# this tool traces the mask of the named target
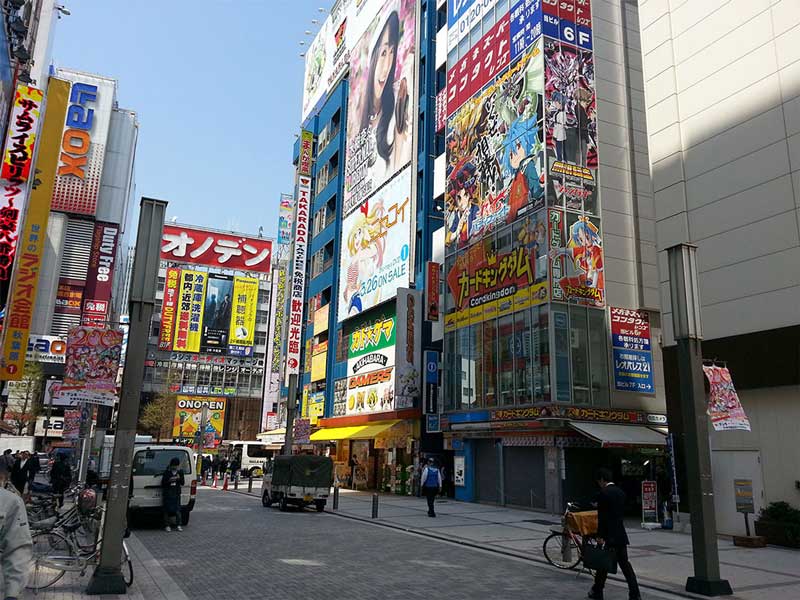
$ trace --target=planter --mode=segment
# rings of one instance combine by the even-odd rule
[[[794,548],[800,548],[800,524],[792,522],[787,522],[769,521],[764,519],[760,519],[755,522],[755,529],[756,535],[765,537],[769,544],[777,545]]]

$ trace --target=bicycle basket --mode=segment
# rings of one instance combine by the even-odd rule
[[[87,514],[95,509],[97,505],[97,496],[95,491],[91,489],[86,489],[81,491],[78,498],[78,509],[83,515]]]
[[[597,534],[598,524],[598,514],[596,510],[590,511],[570,512],[567,516],[567,526],[571,532],[578,533],[583,536],[591,536]]]

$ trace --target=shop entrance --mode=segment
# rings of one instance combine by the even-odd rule
[[[479,439],[475,441],[475,447],[476,497],[478,502],[498,504],[500,501],[500,489],[499,464],[496,442],[494,439]]]
[[[503,450],[504,468],[504,482],[505,504],[528,508],[545,508],[545,486],[544,447],[505,446]]]

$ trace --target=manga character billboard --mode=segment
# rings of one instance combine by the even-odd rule
[[[605,307],[605,294],[603,252],[602,240],[599,219],[557,209],[549,209],[549,251],[551,263],[551,294],[554,301],[571,301],[590,306]]]
[[[450,253],[529,212],[536,211],[544,206],[544,141],[542,129],[542,112],[543,68],[541,42],[536,42],[531,49],[482,92],[465,103],[449,120],[447,140],[446,224],[445,235],[446,252]]]
[[[545,128],[547,136],[548,200],[550,205],[597,215],[598,211],[596,179],[598,164],[595,80],[593,53],[589,50],[578,49],[554,39],[544,38],[545,72]]]
[[[71,329],[68,335],[66,361],[63,381],[60,392],[61,398],[108,406],[112,406],[117,398],[116,385],[122,346],[123,334],[121,330],[107,329],[88,326],[80,326]]]
[[[347,216],[411,160],[415,110],[417,94],[415,88],[415,46],[416,4],[413,0],[387,0],[354,46],[350,54],[350,91],[348,105],[343,213]]]
[[[411,182],[411,168],[406,168],[350,215],[344,218],[342,226],[342,238],[340,259],[338,317],[339,322],[364,311],[394,297],[398,288],[408,286],[410,273],[410,246],[412,209],[410,196]]]
[[[202,352],[212,354],[221,354],[225,352],[228,342],[228,333],[231,316],[231,310],[233,291],[233,277],[229,275],[210,274],[207,281],[204,312],[203,316],[201,342],[200,347]]]

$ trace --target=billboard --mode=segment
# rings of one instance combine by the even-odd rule
[[[181,274],[178,297],[178,303],[176,315],[175,334],[173,345],[175,351],[199,352],[202,334],[201,327],[203,320],[207,273],[188,270],[183,270]]]
[[[448,0],[448,14],[447,47],[448,53],[458,46],[459,42],[467,36],[472,28],[479,24],[486,14],[492,10],[497,2],[497,0]]]
[[[48,99],[36,167],[41,171],[41,184],[31,191],[30,198],[20,241],[21,253],[14,267],[11,290],[5,308],[2,337],[2,354],[0,378],[8,380],[18,380],[22,378],[25,358],[25,342],[28,338],[38,289],[39,276],[46,237],[41,233],[47,231],[51,199],[54,183],[53,179],[58,159],[60,134],[65,113],[69,86],[66,82],[50,77],[47,92]]]
[[[83,298],[83,324],[103,324],[108,318],[113,286],[113,281],[119,233],[119,225],[112,223],[98,222],[95,225]]]
[[[112,79],[56,68],[56,76],[68,80],[71,84],[68,107],[61,137],[61,146],[51,207],[54,210],[89,215],[95,215],[103,167],[111,115],[115,100],[116,82]]]
[[[67,341],[66,363],[60,393],[60,398],[112,407],[117,398],[116,385],[123,340],[123,332],[119,330],[87,326],[79,326],[70,330]]]
[[[309,417],[310,423],[313,426],[317,425],[319,419],[324,416],[325,400],[324,392],[314,392],[308,394],[306,401],[307,409],[307,416]]]
[[[398,290],[396,307],[397,323],[395,358],[396,379],[395,402],[395,408],[399,410],[420,406],[418,401],[421,395],[422,300],[422,291],[405,288]]]
[[[54,308],[54,314],[75,315],[81,315],[84,286],[71,283],[71,280],[60,278],[58,284]]]
[[[543,75],[541,43],[537,44],[481,93],[466,102],[449,120],[446,142],[448,163],[445,201],[446,209],[445,247],[448,254],[525,215],[544,207],[544,142],[542,128],[542,103]]]
[[[56,336],[49,336],[34,334],[30,334],[27,347],[26,360],[34,362],[63,364],[65,361],[67,346],[66,340]]]
[[[196,434],[201,427],[202,411],[203,405],[208,407],[205,431],[203,438],[203,448],[217,448],[222,440],[226,403],[225,398],[209,397],[200,398],[180,395],[177,398],[172,430],[173,440],[182,443],[194,444]]]
[[[360,318],[349,338],[347,366],[347,393],[346,416],[389,411],[394,410],[395,378],[395,346],[397,330],[396,307],[391,305],[384,314],[376,318]]]
[[[163,261],[194,264],[227,269],[267,273],[271,271],[272,240],[209,231],[181,225],[165,224],[163,228],[162,243],[160,257]]]
[[[286,282],[286,270],[282,268],[277,271],[277,275],[273,272],[273,277],[277,276],[277,289],[273,300],[274,308],[272,321],[274,325],[272,340],[272,347],[270,371],[273,373],[280,373],[281,357],[284,327],[284,317]]]
[[[350,53],[350,92],[348,101],[343,215],[349,215],[396,173],[411,161],[415,110],[417,94],[414,88],[416,63],[415,50],[416,3],[412,0],[387,0],[374,18]]]
[[[180,269],[171,267],[166,270],[165,286],[163,294],[161,313],[161,325],[159,335],[159,350],[172,350],[172,343],[175,329],[176,311],[178,302],[181,273]]]
[[[242,277],[235,277],[233,285],[233,298],[232,311],[229,324],[229,353],[234,356],[251,356],[253,352],[255,326],[258,298],[258,280],[254,278]]]
[[[298,195],[296,204],[295,221],[294,250],[291,267],[292,273],[289,289],[289,316],[287,328],[286,376],[287,382],[290,375],[299,373],[302,334],[303,316],[305,304],[305,292],[306,258],[308,239],[308,232],[311,186],[311,177],[303,171],[310,171],[310,142],[308,150],[309,155],[307,159],[302,158],[298,170]],[[303,130],[302,134],[303,146],[307,138],[307,132]]]
[[[398,288],[408,285],[412,268],[410,248],[412,216],[412,206],[410,197],[412,169],[408,167],[368,200],[362,202],[358,209],[344,218],[342,225],[342,238],[339,277],[339,296],[337,317],[339,321],[360,313],[394,297]]]
[[[589,306],[605,307],[605,293],[602,238],[599,219],[550,207],[548,211],[549,221],[549,251],[551,262],[551,293],[553,300],[575,302]]]
[[[278,231],[276,260],[282,263],[289,259],[288,254],[291,243],[294,211],[294,197],[290,194],[281,194],[280,199],[278,215]]]
[[[210,354],[223,354],[227,348],[233,297],[233,276],[209,273],[206,288],[205,304],[203,316],[200,348],[202,352]]]

